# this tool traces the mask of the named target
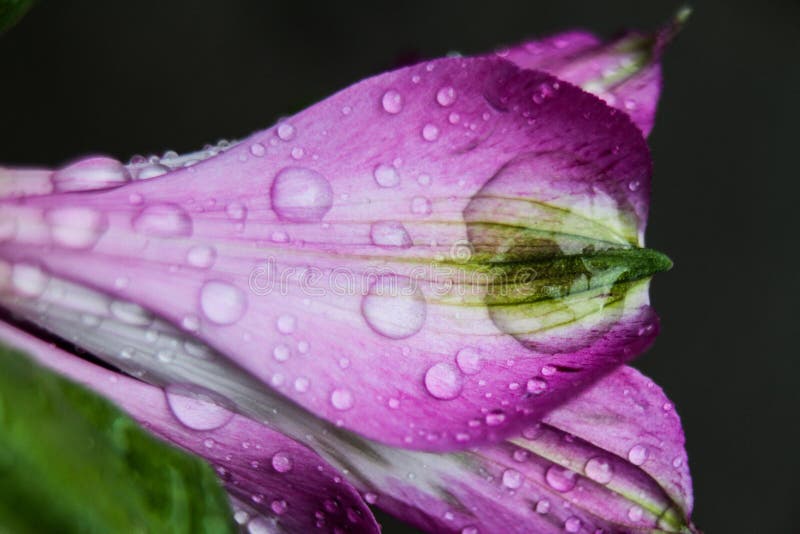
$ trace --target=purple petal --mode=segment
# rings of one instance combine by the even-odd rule
[[[172,386],[165,391],[82,360],[4,323],[0,323],[0,339],[28,352],[39,362],[89,387],[113,401],[154,434],[208,460],[215,468],[237,507],[237,522],[249,522],[251,533],[259,526],[271,527],[268,531],[303,532],[321,528],[328,532],[380,532],[368,507],[357,492],[334,468],[306,447],[252,420],[229,411],[225,400],[206,390],[191,386]]]
[[[688,17],[689,11],[685,9],[678,12],[673,21],[657,32],[650,34],[630,32],[605,44],[594,35],[585,32],[571,31],[524,43],[501,52],[502,56],[524,68],[542,70],[598,96],[610,105],[626,112],[645,135],[649,135],[654,125],[656,109],[661,87],[661,76],[660,57],[664,48]]]
[[[655,317],[647,302],[647,268],[634,279],[624,278],[629,266],[593,267],[567,283],[514,282],[514,301],[487,291],[481,271],[498,258],[510,266],[518,249],[554,273],[553,257],[609,251],[638,253],[647,213],[650,159],[644,139],[627,117],[588,94],[543,73],[519,69],[498,58],[441,60],[389,73],[358,83],[278,125],[193,166],[176,168],[169,157],[162,176],[142,180],[142,162],[126,170],[138,179],[112,189],[88,192],[73,164],[62,183],[81,191],[4,201],[2,217],[16,226],[0,246],[0,255],[12,264],[9,277],[17,295],[2,299],[11,308],[48,301],[50,308],[27,316],[41,324],[71,310],[147,327],[152,321],[124,308],[132,302],[212,346],[253,375],[317,415],[376,440],[405,447],[444,450],[502,438],[649,346],[656,332]],[[114,298],[63,298],[51,289],[68,280]],[[119,168],[94,159],[87,177],[106,189]],[[80,326],[61,335],[82,339],[92,327]],[[505,229],[494,237],[483,228],[492,222]],[[549,297],[529,302],[527,290]]]

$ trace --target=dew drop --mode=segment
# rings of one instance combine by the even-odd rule
[[[630,462],[634,465],[638,466],[642,465],[645,461],[647,457],[647,449],[642,445],[635,445],[628,451],[628,458]]]
[[[510,489],[517,489],[522,486],[523,481],[523,477],[521,473],[513,469],[506,469],[502,475],[502,484],[506,487]]]
[[[411,204],[411,212],[415,214],[422,215],[428,215],[432,212],[432,207],[430,202],[427,198],[418,196],[412,199]]]
[[[169,172],[170,168],[162,164],[158,163],[151,163],[137,170],[136,175],[136,180],[146,180],[161,176]]]
[[[309,390],[310,383],[309,379],[305,377],[297,377],[294,382],[294,389],[298,392],[303,393]]]
[[[512,455],[514,461],[521,463],[526,461],[529,457],[529,451],[521,448],[517,448]]]
[[[535,508],[536,512],[543,515],[548,513],[550,509],[550,503],[547,499],[543,499],[539,501],[538,501]]]
[[[396,275],[384,275],[375,280],[362,300],[362,313],[369,326],[377,333],[392,339],[401,339],[409,337],[415,334],[423,327],[426,316],[426,302],[423,293],[410,278]]]
[[[378,501],[378,496],[374,493],[368,492],[364,494],[364,498],[367,503],[370,504],[374,504]]]
[[[555,374],[557,370],[554,366],[550,365],[544,365],[541,369],[541,374],[544,376],[551,376]]]
[[[374,168],[373,175],[374,179],[380,187],[388,188],[397,186],[400,182],[400,177],[396,169],[393,165],[380,164]]]
[[[50,276],[37,266],[29,263],[18,263],[13,265],[11,272],[11,281],[14,288],[19,294],[29,297],[38,297],[44,292],[50,280]]]
[[[564,527],[565,531],[571,533],[575,533],[579,532],[582,524],[580,519],[574,516],[567,519],[564,523]]]
[[[153,320],[153,316],[146,310],[140,306],[134,303],[121,300],[115,300],[109,305],[109,309],[113,317],[127,324],[141,326],[150,324]]]
[[[293,333],[296,327],[296,320],[294,316],[286,314],[279,316],[276,322],[276,327],[279,332],[283,334],[289,334]]]
[[[483,355],[478,349],[471,347],[465,347],[458,351],[456,355],[456,362],[459,368],[464,374],[471,375],[477,374],[483,368]]]
[[[595,457],[590,459],[589,459],[585,466],[584,471],[587,477],[600,484],[608,484],[613,477],[613,470],[609,461],[601,457]]]
[[[190,248],[187,253],[186,260],[189,265],[201,269],[206,269],[212,266],[216,259],[216,251],[214,247],[201,245]]]
[[[408,233],[403,224],[397,221],[379,221],[372,223],[370,230],[370,237],[373,243],[378,246],[407,248],[412,246],[412,241]]]
[[[627,515],[630,520],[634,522],[637,522],[641,520],[644,512],[642,508],[638,506],[632,506],[628,511]]]
[[[130,175],[126,167],[118,161],[110,158],[100,156],[92,157],[81,160],[54,172],[51,178],[55,191],[63,192],[70,191],[84,191],[102,189],[117,186],[130,180]]]
[[[574,472],[558,465],[551,465],[547,470],[545,476],[545,480],[550,487],[560,492],[565,492],[573,489],[576,483],[577,474]]]
[[[397,114],[403,109],[403,99],[401,94],[395,90],[389,89],[383,95],[381,101],[382,106],[385,111],[391,114]]]
[[[180,423],[190,429],[203,431],[216,429],[222,427],[232,419],[233,412],[224,407],[225,401],[216,394],[198,386],[178,384],[167,386],[165,390],[165,397],[171,412]]]
[[[443,87],[437,92],[436,99],[439,104],[444,107],[451,106],[456,100],[457,95],[455,89],[450,86]]]
[[[273,350],[273,356],[275,360],[280,362],[284,362],[288,360],[291,354],[291,352],[288,346],[282,344],[276,346]]]
[[[475,527],[473,526],[470,526],[466,527],[461,530],[461,534],[479,534],[479,530]]]
[[[258,142],[255,142],[250,147],[250,152],[253,156],[258,157],[263,157],[266,151],[264,145]]]
[[[296,131],[293,125],[289,123],[285,122],[279,125],[277,129],[277,135],[280,139],[284,141],[288,141],[292,139],[295,135]]]
[[[446,362],[440,362],[430,367],[427,371],[424,377],[424,385],[428,392],[434,397],[441,400],[450,400],[456,398],[461,392],[463,385],[462,375],[456,367],[450,363]]]
[[[271,510],[277,515],[283,515],[287,510],[288,506],[286,501],[282,499],[273,500],[270,506]]]
[[[336,409],[342,411],[348,410],[353,407],[354,401],[352,393],[346,389],[335,389],[331,394],[330,399],[332,406]]]
[[[247,210],[246,206],[239,202],[233,202],[228,204],[226,208],[226,213],[229,219],[239,221],[246,219]]]
[[[498,410],[494,410],[490,412],[485,416],[485,421],[488,426],[497,426],[505,422],[506,416],[502,411]]]
[[[276,472],[283,473],[289,472],[293,468],[293,463],[291,459],[287,453],[281,451],[274,454],[271,459],[271,463],[273,468]]]
[[[205,283],[202,288],[200,294],[200,308],[207,319],[212,322],[221,325],[229,325],[238,321],[244,314],[247,304],[246,296],[242,290],[226,282],[213,280]]]
[[[427,141],[432,142],[438,139],[439,135],[439,128],[432,124],[427,124],[423,126],[422,133],[422,137]]]
[[[146,207],[135,216],[132,222],[134,230],[142,234],[159,237],[178,237],[191,235],[193,230],[192,226],[192,221],[188,214],[182,208],[175,204],[167,203],[163,204],[157,204]]]
[[[535,377],[528,380],[526,388],[529,393],[536,395],[542,394],[547,388],[547,382],[541,378]]]
[[[301,167],[287,167],[280,171],[276,176],[271,188],[272,208],[282,220],[294,222],[309,222],[320,221],[330,209],[333,203],[333,192],[329,182],[324,176],[315,171]]]
[[[70,207],[51,209],[46,215],[46,219],[50,225],[51,233],[54,242],[58,245],[69,248],[78,249],[86,249],[92,247],[107,228],[105,216],[102,212],[90,208],[78,207]]]

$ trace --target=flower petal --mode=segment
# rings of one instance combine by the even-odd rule
[[[499,58],[441,60],[396,71],[361,82],[278,125],[193,166],[169,170],[162,176],[100,191],[87,191],[72,170],[63,182],[82,191],[3,201],[3,215],[17,226],[0,247],[0,256],[14,263],[11,279],[18,296],[42,299],[50,275],[96,289],[126,303],[135,303],[213,346],[255,376],[319,416],[378,440],[407,447],[444,450],[501,438],[520,426],[524,417],[544,413],[583,386],[645,349],[656,335],[655,318],[647,303],[648,277],[669,265],[662,257],[639,248],[646,218],[651,160],[644,139],[628,118],[595,98],[548,75],[519,69]],[[48,294],[66,308],[84,305]],[[31,320],[43,323],[53,307]],[[514,291],[509,295],[493,291],[506,285]],[[531,281],[529,265],[542,275]]]
[[[240,511],[236,518],[239,522],[249,521],[251,533],[259,526],[270,527],[269,532],[303,532],[321,528],[331,532],[380,532],[369,509],[360,496],[338,472],[308,448],[257,422],[229,411],[225,400],[210,391],[192,386],[173,385],[165,391],[78,358],[10,326],[0,322],[0,339],[27,351],[39,362],[87,386],[116,403],[154,434],[208,460],[215,467],[227,490],[240,510],[250,510],[249,515],[260,514],[245,520]]]

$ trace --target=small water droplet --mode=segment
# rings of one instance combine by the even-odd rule
[[[378,496],[374,493],[368,492],[364,494],[364,498],[367,503],[370,504],[374,504],[378,501]]]
[[[276,322],[276,327],[279,332],[283,334],[289,334],[293,333],[296,327],[296,320],[294,316],[286,314],[279,316]]]
[[[380,277],[373,283],[362,301],[362,313],[369,326],[377,333],[392,339],[401,339],[409,337],[415,334],[421,329],[425,322],[427,305],[423,293],[411,279],[403,276],[387,275]]]
[[[542,394],[547,388],[547,383],[544,379],[537,377],[528,380],[526,387],[527,391],[532,394],[537,395]]]
[[[455,112],[451,112],[448,116],[448,122],[453,125],[458,124],[460,121],[460,116],[459,114]]]
[[[379,164],[374,168],[373,175],[374,179],[380,187],[388,188],[397,186],[400,182],[400,176],[396,169],[393,165]]]
[[[457,94],[454,88],[450,86],[443,87],[437,92],[436,99],[439,104],[444,107],[451,106],[456,100]]]
[[[309,379],[305,377],[297,377],[294,382],[294,389],[298,392],[303,393],[309,390],[310,383]]]
[[[529,457],[529,451],[521,448],[517,448],[512,455],[514,461],[521,463],[526,461]]]
[[[476,374],[483,368],[483,354],[478,349],[471,347],[465,347],[458,351],[456,355],[456,362],[460,370],[465,374],[470,375]]]
[[[552,465],[547,470],[545,476],[545,480],[550,487],[560,492],[565,492],[573,489],[577,481],[577,475],[575,472],[558,465]]]
[[[544,376],[550,376],[554,375],[557,371],[555,367],[551,365],[544,365],[541,369],[541,374]]]
[[[506,469],[502,475],[502,484],[506,487],[510,489],[517,489],[522,486],[524,478],[520,472],[513,469]]]
[[[320,221],[330,209],[333,203],[333,192],[330,184],[326,178],[317,172],[303,167],[287,167],[280,171],[276,176],[271,188],[272,207],[280,219],[293,222],[307,222]]]
[[[628,453],[628,458],[630,462],[634,465],[638,466],[642,465],[645,461],[647,457],[647,449],[643,445],[637,444],[630,449]]]
[[[426,186],[430,185],[431,181],[431,177],[429,175],[425,174],[420,174],[417,179],[417,181],[419,185]]]
[[[233,412],[224,407],[225,401],[215,393],[200,387],[192,385],[177,384],[165,387],[165,396],[171,412],[180,423],[190,429],[203,431],[217,429],[228,423],[233,418]]]
[[[286,501],[282,499],[273,500],[271,504],[271,509],[276,515],[280,515],[284,514],[287,510],[288,506]]]
[[[443,400],[450,400],[456,398],[461,392],[463,385],[463,379],[461,374],[455,366],[447,362],[439,362],[428,369],[424,377],[424,384],[426,389],[433,397]]]
[[[407,248],[413,245],[410,237],[403,224],[397,221],[379,221],[372,224],[370,230],[370,237],[373,243],[378,246]]]
[[[255,142],[250,147],[250,152],[253,156],[258,157],[263,157],[266,151],[266,150],[263,144],[259,142]]]
[[[290,154],[293,159],[298,160],[302,159],[304,157],[305,153],[304,149],[301,147],[295,147],[291,150]]]
[[[543,499],[539,501],[538,501],[535,508],[536,512],[543,515],[548,513],[550,509],[550,503],[547,499]]]
[[[642,508],[638,506],[632,506],[628,511],[627,515],[630,520],[634,522],[638,522],[642,519],[644,512]]]
[[[289,123],[285,122],[278,125],[277,131],[277,135],[280,139],[284,141],[288,141],[292,139],[295,135],[296,131],[294,126]]]
[[[287,453],[281,451],[274,454],[271,459],[271,463],[273,468],[276,472],[283,473],[289,472],[293,468],[293,463],[291,459]]]
[[[226,208],[226,213],[229,219],[239,221],[246,219],[247,210],[246,206],[239,202],[233,202],[228,204]]]
[[[157,204],[146,207],[133,218],[132,225],[135,231],[147,235],[158,237],[174,237],[191,236],[193,229],[192,220],[185,210],[175,204],[167,203],[163,204]]]
[[[40,268],[35,265],[27,263],[18,263],[13,265],[11,272],[11,281],[13,286],[17,293],[27,297],[38,297],[44,292],[50,280],[50,276]]]
[[[134,303],[121,300],[114,300],[109,304],[109,309],[113,317],[125,323],[132,325],[142,326],[150,324],[153,319],[153,315],[140,306]]]
[[[140,168],[136,172],[136,180],[146,180],[150,179],[167,174],[170,170],[170,168],[162,164],[158,163],[151,163]]]
[[[381,101],[382,106],[385,111],[391,114],[397,114],[403,109],[403,99],[401,94],[395,90],[389,89],[383,95]]]
[[[353,407],[354,401],[352,393],[346,389],[335,389],[331,394],[330,399],[332,406],[336,409],[342,411],[348,410]]]
[[[628,187],[630,191],[634,192],[639,190],[641,186],[641,182],[638,180],[634,180],[628,183]]]
[[[611,465],[608,460],[601,457],[596,457],[589,459],[585,466],[584,471],[587,477],[600,484],[608,484],[613,477],[613,470]]]
[[[247,305],[246,295],[241,289],[227,282],[213,280],[205,283],[200,291],[200,308],[204,315],[209,321],[221,325],[229,325],[235,323],[244,315]]]
[[[191,248],[187,253],[186,260],[189,265],[201,269],[206,269],[212,266],[216,259],[216,250],[214,247],[203,245],[199,245]]]
[[[429,215],[432,210],[431,202],[427,198],[418,196],[412,199],[411,204],[411,212],[415,214],[422,215]]]
[[[574,516],[567,519],[564,523],[564,527],[565,531],[571,533],[575,533],[579,532],[582,524],[581,520]]]
[[[53,240],[56,244],[64,247],[76,249],[86,249],[91,247],[95,244],[107,227],[105,216],[102,212],[90,208],[78,207],[54,208],[46,213],[46,219],[50,225],[50,229]]]
[[[497,426],[505,422],[506,416],[501,410],[493,410],[485,416],[485,421],[488,426]]]
[[[273,356],[276,361],[283,362],[288,360],[291,354],[291,352],[288,346],[282,344],[276,346],[273,350]]]
[[[438,139],[439,135],[439,128],[432,124],[427,124],[423,126],[422,133],[422,137],[427,141],[432,142]]]

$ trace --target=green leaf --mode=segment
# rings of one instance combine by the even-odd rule
[[[211,468],[202,460],[171,447],[151,436],[111,403],[82,387],[36,365],[25,354],[0,346],[0,532],[31,533],[37,532],[88,533],[128,532],[215,533],[234,532],[232,516],[226,496]]]
[[[22,17],[33,5],[33,0],[0,0],[0,34],[18,22]]]

